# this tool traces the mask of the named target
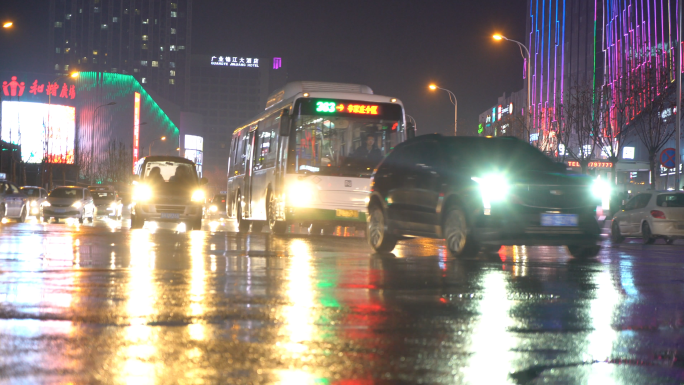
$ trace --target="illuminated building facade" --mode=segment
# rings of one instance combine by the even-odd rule
[[[185,97],[186,78],[191,47],[192,0],[50,0],[49,37],[49,62],[56,74],[75,70],[119,73],[132,75],[147,88],[154,90],[163,97],[179,105],[183,104]]]
[[[185,110],[197,113],[203,117],[204,151],[204,171],[212,181],[221,178],[220,184],[226,177],[230,145],[233,131],[247,120],[253,117],[265,108],[266,100],[270,92],[286,83],[287,75],[281,58],[262,58],[238,56],[230,52],[214,55],[191,55],[191,73],[185,106]]]

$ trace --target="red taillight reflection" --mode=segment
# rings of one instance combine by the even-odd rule
[[[660,219],[666,219],[666,216],[664,212],[657,210],[652,210],[650,213],[653,218]]]

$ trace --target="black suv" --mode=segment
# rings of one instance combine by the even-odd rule
[[[595,210],[598,203],[592,192],[592,179],[584,175],[571,174],[563,165],[553,161],[531,145],[511,137],[488,138],[478,137],[444,137],[440,135],[423,135],[400,144],[382,162],[372,176],[367,235],[369,243],[377,252],[390,252],[398,241],[406,236],[420,236],[445,239],[448,250],[454,256],[474,255],[482,249],[497,250],[502,245],[566,245],[573,256],[581,258],[595,257],[599,251],[600,228],[595,217]]]

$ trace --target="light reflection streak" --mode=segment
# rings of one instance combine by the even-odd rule
[[[189,233],[190,249],[191,269],[189,297],[190,301],[189,310],[189,315],[192,319],[192,324],[188,326],[188,332],[191,339],[198,340],[205,340],[205,326],[197,319],[205,314],[204,302],[206,293],[206,274],[203,251],[204,251],[206,233],[199,231],[193,231]]]
[[[468,350],[472,353],[463,372],[467,383],[480,384],[501,384],[509,382],[509,368],[514,356],[511,351],[514,337],[506,330],[513,324],[510,314],[511,302],[507,296],[507,288],[504,271],[488,271],[482,279],[483,296],[477,307],[478,317],[472,330]]]
[[[613,349],[613,345],[617,338],[618,334],[612,327],[615,309],[620,301],[620,296],[613,284],[612,279],[607,267],[603,266],[601,271],[594,275],[595,295],[590,302],[588,317],[591,317],[591,323],[593,330],[587,337],[588,345],[586,352],[590,360],[599,361],[604,361],[610,359]]]

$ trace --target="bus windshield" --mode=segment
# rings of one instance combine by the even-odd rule
[[[299,115],[295,123],[296,133],[290,136],[290,158],[288,162],[290,173],[310,173],[323,175],[369,177],[377,165],[391,150],[398,141],[398,136],[401,129],[401,120],[385,120],[368,117],[337,117],[310,115]]]

